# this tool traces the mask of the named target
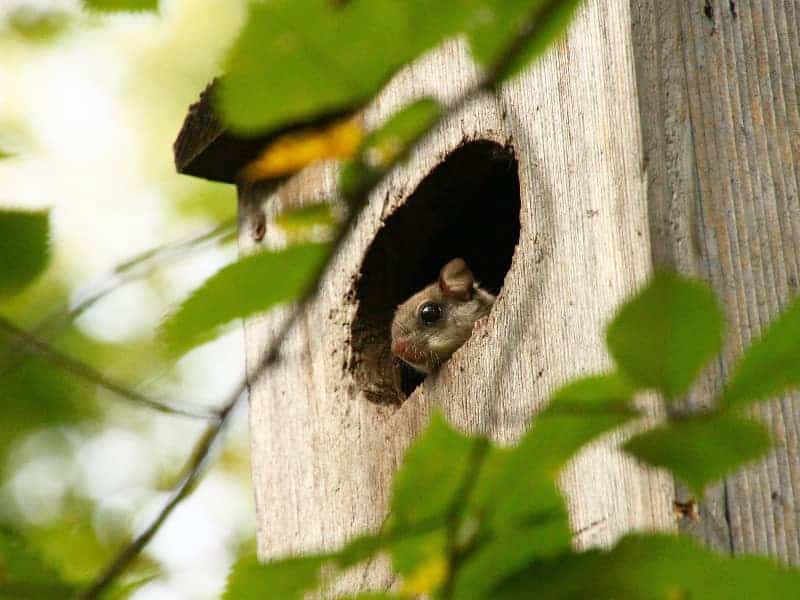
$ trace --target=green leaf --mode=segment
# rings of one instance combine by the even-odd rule
[[[199,217],[205,220],[210,219],[217,223],[222,223],[236,219],[237,195],[235,186],[194,178],[188,181],[188,189],[175,199],[175,205],[182,216],[191,217]]]
[[[275,218],[275,223],[290,240],[299,240],[306,239],[321,231],[330,230],[337,224],[338,220],[331,203],[317,203],[281,212]]]
[[[222,269],[191,294],[187,300],[162,325],[161,334],[171,355],[176,356],[217,336],[223,326],[237,318],[243,318],[266,310],[279,303],[290,301],[302,293],[310,283],[330,252],[329,244],[301,244],[279,251],[264,251],[246,257]]]
[[[453,597],[458,600],[476,600],[492,597],[491,591],[499,582],[535,560],[540,560],[553,557],[567,551],[570,547],[572,534],[565,514],[563,518],[558,518],[527,526],[508,529],[481,544],[473,554],[469,556],[459,570],[456,578],[455,589]]]
[[[0,454],[18,437],[36,428],[48,425],[67,425],[95,416],[96,408],[93,402],[94,388],[85,385],[42,359],[35,357],[29,357],[13,368],[0,374],[0,411],[4,415],[0,422]],[[5,340],[0,339],[0,348],[2,348]],[[0,369],[4,366],[6,362],[0,362]],[[6,357],[0,355],[0,360]]]
[[[623,599],[628,600],[746,600],[758,598],[796,598],[800,592],[800,571],[783,567],[769,558],[752,556],[728,557],[703,548],[690,538],[659,534],[625,536],[612,550],[568,554],[552,560],[537,561],[504,582],[489,596],[495,600],[534,598],[541,600],[568,600],[588,598],[599,600]]]
[[[508,450],[496,450],[490,456],[476,490],[476,501],[484,506],[493,505],[490,521],[491,528],[516,526],[532,518],[538,521],[543,515],[557,519],[566,517],[566,510],[555,482],[562,468],[582,447],[597,437],[624,424],[637,414],[628,405],[632,397],[632,388],[618,375],[608,374],[587,377],[573,382],[556,391],[546,409],[534,419],[533,425],[516,446]]]
[[[59,573],[44,561],[40,556],[21,535],[7,528],[0,528],[0,600],[48,600],[52,598],[69,598],[76,590],[63,581]]]
[[[535,419],[533,426],[520,443],[521,451],[528,454],[529,458],[536,457],[537,465],[554,478],[569,460],[584,446],[596,438],[621,426],[639,414],[631,405],[635,390],[620,374],[611,373],[589,376],[575,380],[556,390],[547,406]]]
[[[720,349],[723,329],[722,318],[712,291],[703,283],[668,273],[660,273],[655,276],[644,289],[622,307],[608,328],[606,337],[609,350],[620,369],[633,382],[645,388],[657,388],[670,400],[685,393],[702,368]]]
[[[160,0],[84,0],[83,4],[85,8],[91,11],[105,13],[124,12],[157,11]]]
[[[259,563],[255,556],[248,556],[239,560],[230,573],[225,591],[222,600],[290,600],[303,598],[305,593],[318,587],[320,580],[319,569],[335,555],[329,554],[312,555],[292,557],[264,564]]]
[[[401,590],[404,596],[411,596],[415,597],[422,594],[431,594],[441,587],[447,576],[448,569],[447,554],[447,531],[444,526],[421,534],[401,536],[391,547],[392,563],[395,572],[404,578]]]
[[[761,337],[747,349],[740,361],[728,386],[722,397],[722,405],[727,407],[744,405],[775,396],[800,383],[800,297],[792,305],[775,320]]]
[[[535,420],[533,425],[516,446],[509,449],[492,448],[485,462],[470,502],[469,513],[481,517],[481,536],[501,540],[516,535],[542,538],[540,546],[506,548],[500,540],[482,551],[489,556],[506,556],[509,564],[516,564],[526,557],[568,548],[571,540],[566,506],[556,484],[561,469],[585,445],[597,437],[625,423],[638,414],[629,406],[633,393],[631,386],[619,375],[607,374],[587,377],[573,382],[556,391],[549,405]],[[492,559],[477,555],[474,578],[479,579],[480,573],[488,569]],[[477,584],[469,583],[464,588],[473,589]]]
[[[764,454],[772,444],[769,432],[758,422],[726,414],[718,414],[710,416],[699,416],[673,422],[658,428],[637,435],[624,444],[624,450],[649,465],[666,468],[685,482],[696,494],[701,494],[706,485],[718,479],[739,466]]]
[[[527,43],[519,52],[519,54],[499,76],[500,80],[506,79],[518,73],[542,54],[557,39],[565,33],[580,4],[580,0],[499,0],[492,2],[486,2],[468,33],[468,37],[472,53],[477,61],[487,67],[491,67],[501,59],[511,43],[528,25],[531,20],[534,24]]]
[[[480,467],[476,459],[488,442],[482,438],[470,438],[453,429],[441,414],[435,412],[429,425],[406,452],[402,465],[395,476],[391,506],[393,531],[424,522],[444,522],[459,496],[468,473]]]
[[[365,138],[355,158],[344,165],[340,175],[340,189],[345,197],[355,198],[365,190],[370,188],[395,164],[406,157],[411,147],[432,128],[441,116],[441,107],[435,99],[425,97],[409,104],[396,112]]]
[[[0,210],[0,298],[19,292],[33,281],[43,272],[49,261],[49,211],[26,211]]]
[[[52,41],[65,31],[70,21],[70,15],[65,11],[57,9],[45,9],[22,5],[11,12],[7,18],[8,29],[18,35],[26,41],[32,43],[46,43]]]
[[[274,0],[252,6],[248,21],[228,57],[226,75],[222,78],[216,98],[222,118],[234,130],[245,133],[268,133],[284,125],[357,108],[373,96],[399,68],[426,50],[464,29],[483,3],[467,0],[443,0],[436,2],[425,0],[350,0],[344,4],[325,0]]]

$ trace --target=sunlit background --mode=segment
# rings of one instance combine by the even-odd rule
[[[27,327],[114,281],[109,274],[117,264],[149,248],[186,239],[219,226],[235,214],[234,188],[175,174],[171,146],[189,106],[219,69],[223,54],[245,18],[241,0],[162,0],[159,14],[90,15],[82,11],[79,0],[45,1],[0,0],[0,149],[13,157],[0,161],[0,207],[51,207],[53,258],[50,269],[31,290],[0,307],[0,313]],[[163,503],[202,426],[202,421],[154,413],[50,368],[41,361],[17,358],[12,378],[0,388],[0,522],[21,530],[73,581],[87,582]],[[147,275],[114,291],[49,340],[57,347],[152,397],[205,406],[217,405],[243,375],[243,346],[240,328],[172,364],[160,358],[155,330],[170,306],[237,253],[230,240],[172,256]],[[131,596],[136,599],[217,598],[235,555],[251,544],[254,528],[247,450],[246,414],[241,410],[214,467],[194,494],[174,514],[148,547],[127,581],[145,581]],[[34,391],[37,402],[20,403],[15,396],[15,385]]]

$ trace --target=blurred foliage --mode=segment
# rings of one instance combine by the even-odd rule
[[[340,173],[339,186],[342,195],[353,200],[371,188],[400,160],[404,159],[413,145],[436,124],[441,115],[441,109],[437,101],[431,98],[422,98],[404,107],[396,112],[377,128],[369,133],[362,142],[354,158],[343,165]]]
[[[607,343],[614,360],[629,378],[644,387],[656,388],[668,398],[675,398],[685,393],[700,370],[720,349],[722,341],[722,318],[712,291],[702,284],[689,281],[669,273],[660,273],[644,293],[624,305],[607,330]]]
[[[730,407],[742,406],[777,395],[800,383],[800,298],[796,298],[790,306],[749,349],[736,368],[722,399],[724,405]]]
[[[765,557],[726,557],[700,547],[694,540],[666,534],[635,534],[624,537],[609,551],[594,550],[537,562],[505,581],[493,594],[497,600],[535,597],[539,599],[616,598],[630,600],[669,600],[699,598],[706,600],[722,600],[796,597],[800,586],[800,570],[786,568]]]
[[[189,186],[189,190],[179,195],[175,202],[175,206],[179,212],[187,217],[197,217],[211,220],[217,223],[232,221],[236,218],[237,210],[237,196],[235,187],[227,184],[203,181],[196,185]]]
[[[91,11],[102,12],[139,11],[153,11],[158,9],[159,0],[83,0],[84,6]]]
[[[758,422],[728,414],[715,414],[706,416],[676,421],[636,436],[623,445],[627,452],[650,465],[666,468],[685,482],[695,494],[701,494],[707,485],[744,463],[762,456],[771,447],[771,438],[767,429]]]
[[[0,298],[18,292],[29,284],[44,271],[49,259],[49,211],[24,211],[0,210]]]
[[[4,418],[0,420],[0,454],[4,454],[18,437],[43,426],[53,424],[73,424],[89,418],[97,416],[93,390],[75,379],[54,367],[43,359],[36,357],[30,357],[0,377],[0,408],[3,412]]]
[[[70,14],[55,8],[39,8],[28,5],[22,5],[12,11],[7,21],[8,30],[23,40],[30,43],[48,43],[52,42],[65,32],[73,20]]]
[[[473,24],[468,31],[468,38],[473,55],[478,62],[484,65],[491,65],[502,58],[507,49],[507,40],[516,36],[530,26],[533,14],[533,31],[526,43],[520,48],[514,48],[514,58],[500,75],[499,80],[504,80],[517,74],[540,55],[559,37],[565,32],[581,2],[580,0],[498,0],[485,2]]]
[[[262,251],[246,257],[222,269],[191,294],[174,313],[169,316],[161,327],[161,336],[169,353],[174,356],[181,355],[197,345],[217,337],[225,325],[238,318],[242,318],[264,311],[276,304],[292,300],[304,291],[321,266],[330,249],[327,244],[309,244],[291,246],[281,251]]]
[[[30,546],[28,541],[21,535],[9,529],[0,527],[0,599],[5,600],[37,599],[44,600],[71,597],[76,590],[64,581],[56,570],[46,562],[38,552]]]
[[[333,584],[342,570],[379,552],[389,551],[402,598],[425,594],[435,598],[469,599],[538,597],[568,600],[578,598],[633,599],[793,597],[800,594],[800,570],[788,569],[767,558],[727,557],[700,548],[691,540],[659,534],[638,534],[624,538],[609,551],[573,551],[568,512],[557,483],[565,464],[590,442],[641,415],[632,400],[652,387],[659,387],[669,401],[678,390],[687,390],[714,349],[718,349],[722,322],[712,293],[704,283],[661,273],[621,308],[608,331],[620,371],[580,378],[555,391],[544,411],[535,417],[527,433],[511,448],[500,448],[481,437],[467,436],[452,429],[438,413],[409,449],[395,478],[389,519],[379,533],[361,537],[338,552],[279,560],[259,567],[252,559],[233,569],[226,598],[232,600],[251,597],[300,599],[308,591]],[[686,482],[697,494],[734,468],[764,455],[770,446],[770,434],[762,424],[720,407],[673,417],[664,425],[635,435],[622,448],[645,463],[666,469]],[[631,362],[637,338],[645,350]],[[654,375],[642,378],[643,364],[650,364]],[[277,580],[289,584],[273,595]],[[778,324],[789,322],[793,310],[779,319]],[[653,345],[649,338],[654,335],[663,343]],[[698,350],[686,354],[686,345]]]
[[[217,102],[225,121],[236,130],[244,132],[272,131],[287,123],[314,119],[323,114],[356,109],[376,93],[401,66],[421,53],[463,29],[475,13],[478,3],[467,0],[446,0],[439,2],[420,0],[354,0],[339,4],[325,0],[276,0],[271,2],[254,4],[247,23],[229,57],[225,76],[221,81]]]

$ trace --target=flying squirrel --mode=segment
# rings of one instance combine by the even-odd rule
[[[397,307],[391,327],[391,353],[421,373],[428,374],[434,371],[468,340],[477,321],[488,316],[496,297],[483,289],[475,282],[473,274],[463,259],[455,257],[441,269],[438,280],[425,287]]]

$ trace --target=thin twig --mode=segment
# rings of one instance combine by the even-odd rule
[[[234,221],[229,220],[210,230],[181,241],[168,243],[145,251],[117,266],[96,284],[78,294],[78,300],[53,311],[30,330],[31,334],[42,340],[49,340],[61,330],[79,317],[98,302],[124,285],[145,277],[156,269],[184,256],[188,250],[200,248],[207,242],[215,242],[234,233]],[[21,359],[14,354],[16,347],[12,346],[10,356],[0,367],[0,374],[14,369],[21,363]]]
[[[19,345],[23,350],[40,356],[55,366],[83,379],[100,386],[131,402],[168,414],[214,421],[218,421],[220,417],[217,412],[191,407],[185,407],[169,404],[152,399],[109,378],[92,367],[61,352],[29,333],[17,327],[5,318],[0,317],[0,332],[4,333],[15,345]]]
[[[182,500],[190,495],[201,476],[221,433],[229,421],[237,402],[229,402],[219,413],[219,421],[206,429],[195,447],[178,484],[174,488],[167,502],[157,515],[148,525],[109,565],[90,587],[79,596],[84,600],[98,598],[114,580],[139,554],[144,547],[158,531],[163,523]]]
[[[244,378],[220,409],[220,421],[210,424],[197,444],[181,480],[176,486],[170,499],[153,519],[148,527],[114,558],[100,576],[81,596],[81,600],[93,600],[99,597],[120,573],[126,569],[180,502],[190,495],[193,484],[201,475],[211,449],[223,431],[230,414],[247,389],[249,381],[255,382],[277,362],[282,342],[308,304],[315,298],[324,275],[340,250],[373,190],[397,166],[395,165],[370,186],[360,191],[356,199],[349,203],[350,209],[346,221],[338,230],[332,244],[332,250],[311,281],[309,285],[280,327],[265,351],[259,363],[250,375]],[[477,83],[468,89],[457,99],[444,107],[437,121],[432,124],[425,139],[440,122],[451,116],[484,91],[494,91],[506,71],[530,39],[538,32],[536,20],[552,8],[548,7],[543,11],[535,11],[496,62]],[[423,140],[418,140],[415,145],[419,145]]]
[[[234,233],[234,221],[228,221],[208,231],[185,240],[166,244],[146,251],[117,266],[101,282],[92,289],[79,294],[80,299],[71,306],[54,311],[32,330],[36,335],[53,334],[55,330],[71,323],[100,300],[123,285],[144,277],[153,272],[153,270],[183,256],[187,250],[198,248],[207,242],[214,242]]]

